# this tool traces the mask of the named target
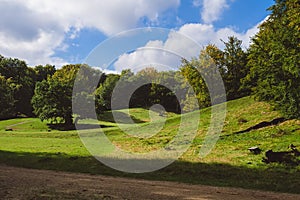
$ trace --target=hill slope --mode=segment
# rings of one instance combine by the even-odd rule
[[[210,108],[202,110],[200,116],[200,124],[197,135],[188,151],[177,161],[164,169],[152,173],[142,174],[126,174],[111,169],[103,165],[93,158],[81,142],[76,131],[65,131],[51,130],[47,127],[46,122],[41,122],[37,119],[17,119],[0,121],[0,163],[9,165],[33,168],[92,173],[151,179],[177,181],[222,186],[230,186],[299,193],[300,189],[300,167],[281,164],[266,164],[262,162],[263,153],[269,149],[276,151],[286,151],[291,143],[300,147],[300,120],[288,120],[278,124],[264,127],[240,134],[236,133],[263,122],[268,122],[281,116],[266,103],[255,101],[249,97],[227,102],[227,115],[221,137],[210,154],[204,158],[199,158],[199,152],[210,121]],[[143,139],[129,136],[123,133],[113,121],[103,116],[101,123],[111,126],[103,129],[109,138],[117,145],[123,149],[132,151],[145,152],[160,148],[166,145],[177,132],[181,117],[177,115],[171,115],[159,133],[151,137]],[[147,110],[139,109],[133,109],[128,112],[134,116],[136,121],[140,122],[139,126],[146,126],[151,121]],[[262,154],[254,155],[247,150],[252,146],[258,146],[263,150]],[[198,113],[187,113],[188,117],[195,119],[199,118]],[[96,123],[87,120],[80,123]],[[163,118],[155,118],[160,123]],[[159,114],[152,113],[155,117]]]

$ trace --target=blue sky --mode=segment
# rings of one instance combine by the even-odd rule
[[[67,0],[0,0],[0,54],[9,57],[15,57],[25,60],[29,65],[34,66],[38,64],[54,64],[59,67],[67,63],[82,63],[92,50],[100,43],[114,36],[120,32],[136,28],[151,27],[157,27],[171,29],[180,34],[186,35],[201,45],[213,43],[222,48],[222,43],[220,39],[226,40],[228,36],[234,35],[243,41],[245,49],[249,46],[250,38],[258,31],[257,26],[270,14],[266,9],[274,4],[273,0],[169,0],[162,1],[158,0]],[[120,56],[123,61],[118,64],[126,66],[141,62],[138,58],[145,59],[144,55],[140,55],[134,51]],[[154,43],[156,47],[164,48],[170,44],[175,44],[183,48],[189,48],[184,44],[170,39],[167,34],[164,39],[158,38],[161,42]],[[157,62],[161,56],[153,54],[149,56]],[[142,46],[148,46],[146,41]],[[133,37],[130,42],[135,42]],[[117,47],[112,45],[112,49]]]

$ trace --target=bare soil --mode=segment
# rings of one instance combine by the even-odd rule
[[[275,193],[271,192],[257,191],[234,188],[227,188],[185,184],[181,183],[156,181],[151,181],[93,175],[71,173],[29,169],[4,166],[0,166],[0,199],[70,199],[136,199],[140,200],[155,199],[163,200],[168,199],[200,200],[204,199],[209,200],[219,199],[224,200],[256,200],[260,199],[285,200],[293,200],[300,199],[300,195]]]

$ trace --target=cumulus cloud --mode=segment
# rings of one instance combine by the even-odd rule
[[[77,27],[93,27],[108,35],[114,34],[126,29],[134,27],[141,17],[147,17],[152,21],[156,20],[159,14],[164,11],[171,8],[175,8],[179,5],[180,1],[176,0],[163,1],[157,0],[112,0],[89,0],[88,2],[84,0],[53,0],[49,1],[29,0],[25,3],[30,9],[50,15],[66,27],[74,26]]]
[[[206,23],[211,23],[217,20],[218,20],[222,13],[228,6],[227,1],[229,0],[203,0],[203,10],[201,14],[202,20]]]
[[[255,26],[244,33],[239,33],[230,28],[224,28],[216,30],[213,25],[194,23],[196,24],[186,24],[176,31],[171,31],[166,41],[150,41],[143,47],[139,48],[134,52],[121,55],[115,63],[115,69],[119,72],[124,69],[129,68],[133,69],[133,71],[137,71],[144,67],[148,67],[150,66],[144,63],[153,64],[153,67],[159,66],[161,69],[161,65],[166,66],[164,69],[171,69],[180,65],[181,58],[190,59],[199,55],[201,49],[202,49],[209,44],[214,44],[223,50],[224,46],[223,41],[227,41],[229,36],[234,36],[243,41],[243,46],[245,50],[248,46],[249,47],[251,39],[258,31],[258,27],[260,23]],[[170,52],[174,52],[171,56]]]
[[[0,24],[0,53],[6,56],[18,57],[27,60],[30,65],[52,63],[66,63],[62,59],[53,57],[55,50],[66,46],[63,43],[67,33],[71,31],[70,37],[74,39],[79,31],[83,28],[95,28],[107,35],[111,35],[124,30],[135,27],[141,18],[147,18],[151,21],[157,20],[159,15],[166,10],[178,7],[181,0],[171,0],[167,1],[153,0],[100,0],[89,0],[88,2],[84,0],[26,0],[2,0],[0,6],[0,15],[1,19]]]
[[[154,67],[158,70],[166,71],[170,70],[174,70],[180,63],[181,55],[175,50],[167,46],[169,44],[162,41],[155,40],[157,41],[150,41],[143,47],[139,48],[135,51],[131,53],[119,56],[118,60],[114,64],[116,72],[120,72],[124,69],[130,69],[134,72],[137,72],[144,68],[149,67]]]

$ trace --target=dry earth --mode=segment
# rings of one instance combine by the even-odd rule
[[[177,199],[194,200],[203,199],[212,200],[216,199],[231,200],[256,200],[260,199],[293,200],[300,199],[300,195],[286,194],[249,190],[234,188],[228,188],[194,185],[180,183],[156,181],[151,181],[111,177],[95,175],[80,174],[42,170],[27,169],[4,166],[0,166],[0,199],[88,199],[136,199],[140,200],[145,199],[157,199],[161,200],[168,199]]]

